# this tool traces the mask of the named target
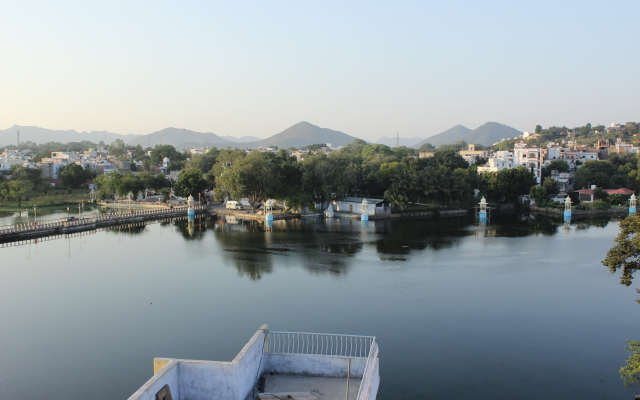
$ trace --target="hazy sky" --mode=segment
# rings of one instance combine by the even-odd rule
[[[146,134],[169,126],[226,135],[268,137],[302,120],[370,140],[383,136],[427,137],[460,123],[472,129],[488,121],[497,121],[525,131],[537,125],[577,125],[640,120],[640,56],[639,1],[385,1],[190,1],[59,1],[0,0],[0,129],[15,125],[34,125],[52,129],[105,130],[117,133]]]

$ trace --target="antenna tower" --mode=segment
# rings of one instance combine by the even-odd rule
[[[399,147],[399,134],[397,131],[396,146],[397,147]]]

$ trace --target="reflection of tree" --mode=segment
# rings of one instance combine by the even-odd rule
[[[188,219],[184,219],[176,220],[174,224],[177,230],[182,236],[185,240],[202,240],[204,237],[207,230],[212,228],[211,218],[199,216],[194,221],[190,223]]]
[[[611,220],[610,218],[593,218],[591,219],[575,221],[574,226],[578,229],[588,229],[588,228],[593,226],[602,228],[606,227]]]
[[[328,226],[323,222],[319,224],[311,223],[303,223],[299,220],[275,221],[273,226],[267,227],[263,222],[238,220],[228,224],[219,219],[215,231],[215,236],[224,248],[224,254],[233,261],[241,276],[247,276],[253,280],[260,279],[264,273],[271,273],[273,269],[273,257],[290,256],[310,272],[341,274],[347,271],[349,257],[361,251],[360,230],[347,226],[343,220]],[[284,259],[282,264],[288,264]]]
[[[278,249],[272,249],[268,246],[266,233],[260,231],[256,221],[246,221],[240,220],[235,223],[225,223],[219,219],[214,230],[214,235],[221,244],[224,251],[224,255],[234,263],[240,276],[247,276],[252,280],[260,280],[263,274],[272,272],[272,263],[271,256],[274,252],[278,252]]]
[[[128,235],[129,236],[135,236],[140,235],[144,232],[146,228],[146,224],[131,224],[111,227],[107,228],[107,232],[111,233]]]
[[[468,218],[447,218],[446,223],[439,219],[429,219],[406,221],[391,221],[386,224],[382,224],[378,229],[378,223],[376,220],[376,229],[377,233],[383,233],[383,237],[375,241],[377,252],[381,254],[400,255],[407,255],[412,251],[430,248],[437,250],[453,246],[459,237],[467,236],[468,232],[464,229],[470,224]],[[381,257],[387,260],[405,260],[404,258],[392,257]]]

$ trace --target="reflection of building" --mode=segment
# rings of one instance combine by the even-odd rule
[[[346,212],[359,214],[363,214],[363,198],[350,197],[339,200],[334,200],[333,203],[337,212]],[[383,199],[373,199],[367,198],[366,214],[369,215],[391,214],[391,207],[389,202]]]

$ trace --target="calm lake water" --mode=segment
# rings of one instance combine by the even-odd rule
[[[558,222],[543,218],[525,222],[513,217],[492,220],[490,226],[478,226],[468,218],[407,221],[372,221],[368,224],[347,220],[276,221],[271,229],[256,223],[210,218],[197,219],[192,227],[182,220],[96,232],[78,237],[0,248],[0,399],[126,399],[152,375],[153,357],[167,357],[231,361],[260,325],[267,322],[272,330],[376,335],[380,346],[381,384],[378,399],[632,399],[640,390],[624,387],[618,373],[629,353],[623,349],[627,339],[640,339],[640,311],[634,286],[627,288],[600,263],[618,232],[617,221],[574,223],[568,231]]]

